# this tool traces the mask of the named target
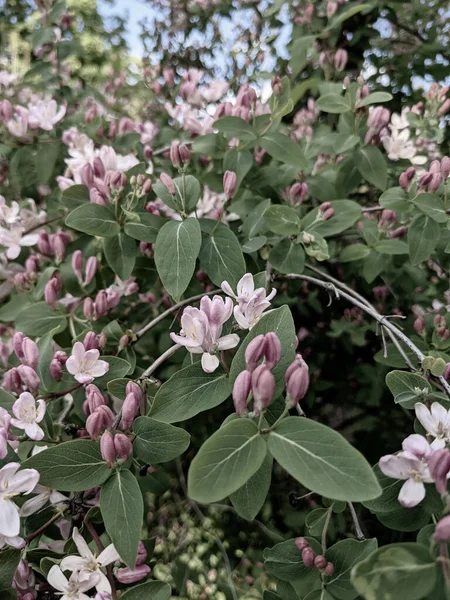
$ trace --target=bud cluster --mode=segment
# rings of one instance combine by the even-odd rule
[[[24,389],[28,389],[33,393],[37,391],[40,383],[40,379],[36,372],[39,361],[39,351],[35,342],[20,332],[16,332],[12,341],[14,352],[22,364],[18,367],[14,367],[5,373],[3,382],[3,386],[6,390],[20,394]]]
[[[126,386],[126,397],[123,403],[122,408],[120,427],[125,431],[131,429],[132,424],[139,411],[141,403],[144,399],[143,393],[139,385],[133,381],[129,381]]]
[[[62,279],[59,273],[55,272],[46,284],[44,288],[44,299],[46,303],[54,309],[56,309],[56,304],[58,300],[59,293],[61,292],[63,286]]]
[[[88,416],[85,427],[92,439],[97,439],[102,431],[112,427],[114,420],[114,414],[111,409],[107,406],[108,400],[107,396],[103,395],[97,386],[93,384],[86,385],[87,398],[83,405],[83,410]]]
[[[55,257],[58,264],[64,261],[66,253],[66,249],[72,238],[66,232],[58,232],[50,235],[45,232],[40,232],[37,246],[41,254],[47,257]]]
[[[98,262],[96,257],[92,256],[87,259],[85,267],[84,278],[82,273],[83,263],[83,256],[81,250],[76,250],[72,256],[72,269],[76,276],[81,286],[84,287],[88,285],[92,281],[95,276],[97,269]]]
[[[120,463],[124,462],[132,455],[133,451],[132,445],[128,437],[122,433],[117,433],[114,435],[109,431],[105,431],[102,435],[100,441],[100,448],[102,456],[108,467],[112,467],[117,461]]]
[[[295,407],[298,403],[298,402],[304,398],[308,390],[310,381],[309,368],[307,364],[300,353],[297,353],[294,362],[288,367],[285,373],[285,377],[287,397],[287,401],[291,407]]]
[[[330,562],[322,555],[316,555],[309,543],[304,537],[299,537],[295,539],[295,544],[298,550],[301,552],[304,565],[309,568],[314,567],[321,571],[328,576],[333,576],[335,569],[334,565]]]

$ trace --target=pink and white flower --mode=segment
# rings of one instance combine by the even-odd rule
[[[221,336],[223,325],[232,315],[233,307],[232,301],[228,298],[224,301],[220,296],[216,296],[211,300],[208,296],[204,296],[201,301],[199,309],[189,306],[185,308],[181,320],[182,328],[180,334],[171,333],[170,338],[177,343],[187,348],[188,352],[195,354],[202,354],[202,367],[205,372],[214,372],[219,365],[219,360],[216,356],[216,352],[233,348],[239,344],[239,336],[235,334]]]
[[[103,376],[109,369],[109,364],[105,361],[99,359],[100,354],[98,349],[86,350],[84,346],[81,342],[76,342],[73,347],[72,354],[67,361],[66,364],[67,371],[81,384],[87,384],[92,382],[95,378]]]
[[[10,229],[0,228],[0,244],[7,247],[6,255],[8,259],[12,260],[16,259],[19,255],[22,247],[34,246],[39,240],[39,233],[24,234],[25,228],[19,225],[13,225]]]
[[[62,570],[58,565],[54,565],[50,570],[47,577],[48,583],[55,589],[62,593],[60,596],[60,600],[91,600],[91,597],[83,593],[94,587],[99,580],[98,574],[94,573],[89,579],[81,581],[77,578],[76,574],[71,575],[70,579],[67,579]]]
[[[42,421],[45,415],[46,407],[44,400],[38,400],[37,403],[34,397],[28,392],[23,392],[15,402],[12,408],[13,413],[15,418],[10,419],[13,426],[24,430],[27,436],[31,439],[37,441],[41,440],[44,436],[44,432],[38,424]]]
[[[246,273],[237,284],[237,293],[235,294],[227,281],[222,282],[221,287],[224,292],[236,300],[238,304],[234,309],[234,316],[241,329],[252,329],[260,319],[263,313],[271,304],[271,299],[277,294],[274,288],[267,296],[264,288],[255,288],[253,277],[250,273]]]
[[[35,129],[39,128],[50,132],[58,122],[63,118],[66,113],[66,107],[62,105],[59,109],[55,100],[52,99],[47,101],[43,100],[39,101],[35,104],[28,105],[29,113],[28,119],[30,127]]]
[[[415,403],[415,410],[416,416],[429,435],[433,436],[435,438],[431,445],[431,448],[436,449],[444,448],[450,440],[450,410],[447,410],[437,402],[433,402],[430,410],[424,403]]]
[[[18,542],[17,538],[20,532],[20,518],[19,507],[11,500],[16,496],[22,494],[28,494],[32,492],[39,480],[39,472],[33,469],[24,469],[19,472],[20,464],[13,462],[6,465],[0,469],[0,536],[6,538],[5,544],[14,545]]]

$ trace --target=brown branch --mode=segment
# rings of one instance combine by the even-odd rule
[[[28,544],[34,539],[44,532],[45,530],[46,529],[60,518],[62,517],[63,512],[59,512],[52,516],[45,524],[44,524],[34,532],[24,538],[26,543]]]

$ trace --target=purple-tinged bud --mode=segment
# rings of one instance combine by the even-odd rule
[[[160,176],[160,180],[161,182],[167,190],[172,196],[175,196],[175,184],[172,178],[167,174],[163,172]]]
[[[335,571],[335,568],[333,564],[334,563],[328,562],[326,566],[323,571],[324,574],[329,577],[333,575]]]
[[[232,394],[234,406],[237,414],[240,416],[244,415],[248,413],[247,405],[247,401],[251,388],[252,378],[250,372],[244,369],[237,377],[235,381],[233,386],[233,390]]]
[[[94,181],[94,172],[92,166],[88,163],[86,163],[82,168],[80,173],[81,177],[82,183],[89,188],[93,185]]]
[[[441,184],[442,180],[442,178],[440,172],[438,173],[434,173],[431,180],[428,185],[428,191],[432,193],[436,192],[439,188]]]
[[[93,413],[101,406],[106,405],[105,397],[101,393],[99,389],[94,385],[90,385],[86,390],[88,395],[87,396],[88,405],[89,409],[89,413]]]
[[[428,186],[428,185],[431,181],[433,177],[433,174],[428,172],[425,172],[421,177],[419,181],[419,185],[424,188]]]
[[[147,559],[147,551],[145,546],[142,541],[139,541],[138,548],[138,552],[136,562],[136,566],[139,566],[145,563]]]
[[[25,338],[24,334],[21,332],[16,332],[13,337],[12,344],[13,342],[13,348],[16,355],[21,362],[24,356],[23,347],[23,342]]]
[[[61,363],[57,360],[52,358],[49,368],[51,376],[58,382],[61,381],[63,368]]]
[[[295,540],[295,544],[298,550],[301,551],[306,548],[310,547],[309,542],[303,537],[297,537]]]
[[[100,290],[97,294],[95,300],[95,308],[96,320],[103,316],[107,314],[108,310],[108,300],[107,295],[105,290]]]
[[[53,308],[55,308],[56,303],[58,299],[58,283],[56,279],[52,278],[47,283],[44,288],[44,296],[45,302]]]
[[[116,456],[116,452],[115,448],[113,435],[109,431],[105,431],[102,435],[100,441],[100,448],[102,457],[109,468],[115,462]]]
[[[28,366],[24,365],[20,365],[17,369],[17,371],[21,379],[23,384],[30,389],[33,393],[39,389],[40,379],[34,369]]]
[[[441,168],[441,164],[439,160],[433,160],[430,165],[428,170],[429,170],[430,173],[435,174],[440,174]]]
[[[102,349],[106,346],[108,340],[106,334],[103,332],[99,334],[98,338],[99,344],[99,348]]]
[[[290,189],[289,192],[289,197],[290,201],[293,206],[300,206],[306,198],[308,191],[308,185],[305,183],[296,182]]]
[[[410,167],[399,176],[399,184],[402,188],[404,191],[408,191],[409,186],[411,182],[415,175],[415,169],[412,167]]]
[[[179,153],[181,161],[184,165],[184,166],[188,166],[190,162],[191,158],[191,154],[189,148],[184,144],[183,144],[179,146]]]
[[[265,365],[271,370],[281,359],[281,344],[279,338],[274,332],[270,332],[265,335],[265,348],[264,352],[265,358]]]
[[[129,381],[126,385],[126,395],[130,394],[134,394],[136,398],[137,402],[141,402],[143,394],[141,389],[139,385],[135,382],[133,381]]]
[[[128,393],[124,401],[122,408],[122,413],[121,428],[125,430],[129,430],[139,410],[140,403],[135,394],[133,393]]]
[[[428,466],[431,476],[435,483],[436,489],[440,495],[447,491],[447,487],[448,483],[447,476],[450,471],[450,450],[447,448],[442,448],[432,453],[428,460]]]
[[[120,338],[119,343],[119,348],[122,349],[127,347],[130,341],[129,335],[125,334]]]
[[[35,255],[31,255],[26,259],[25,264],[26,272],[30,274],[33,273],[38,273],[39,269],[39,258]]]
[[[97,334],[93,331],[90,331],[86,333],[86,334],[83,341],[83,344],[86,350],[97,349],[99,348],[98,338]]]
[[[381,214],[380,216],[379,223],[379,227],[383,229],[383,228],[387,228],[391,226],[397,222],[397,215],[395,211],[388,209],[384,209]]]
[[[314,566],[315,554],[313,550],[309,547],[302,549],[302,558],[303,562],[306,567],[310,567]]]
[[[283,92],[283,86],[281,78],[279,75],[276,75],[272,78],[271,82],[271,86],[273,91],[274,96],[278,96],[282,94]]]
[[[292,407],[296,406],[301,399],[303,399],[306,394],[309,387],[310,378],[309,377],[309,367],[300,354],[297,354],[295,360],[288,368],[285,373],[286,389],[288,397]]]
[[[448,382],[450,379],[450,363],[447,363],[443,374],[444,380],[445,378]]]
[[[89,297],[84,300],[83,305],[83,311],[84,315],[87,320],[91,321],[94,319],[95,315],[95,306],[93,300]]]
[[[420,316],[415,319],[413,327],[415,332],[417,335],[421,335],[424,331],[426,326],[425,320],[423,316]]]
[[[337,71],[343,71],[345,68],[347,64],[348,60],[348,52],[344,49],[338,49],[334,57],[334,65]]]
[[[405,237],[407,234],[407,230],[406,226],[400,226],[392,231],[388,232],[388,237],[392,239],[399,239]]]
[[[52,249],[50,245],[49,238],[48,234],[44,232],[40,232],[39,237],[39,239],[37,245],[40,253],[48,257],[52,256]]]
[[[128,437],[125,434],[117,433],[114,439],[114,443],[115,451],[120,460],[125,461],[131,456],[133,452],[133,448],[131,443]]]
[[[0,102],[0,122],[4,123],[12,119],[13,115],[13,109],[12,105],[9,100],[6,99]]]
[[[3,381],[3,387],[8,391],[17,393],[21,393],[21,379],[19,374],[17,368],[13,367],[4,374]]]
[[[144,158],[147,160],[151,160],[151,159],[153,155],[153,151],[150,145],[149,146],[148,144],[144,146],[143,155],[144,153]]]
[[[99,412],[95,411],[88,416],[85,426],[87,431],[92,439],[97,439],[104,428],[103,425],[103,420],[104,422],[103,415]]]
[[[77,250],[73,253],[71,262],[72,266],[72,269],[78,280],[81,284],[82,278],[82,272],[83,258],[81,250]]]
[[[327,563],[327,561],[323,555],[317,555],[314,560],[314,566],[320,570],[322,570],[326,567]]]
[[[252,387],[254,402],[254,411],[257,415],[266,409],[273,397],[275,389],[275,380],[272,373],[265,364],[264,364],[257,367],[252,374]]]
[[[319,207],[319,213],[324,221],[328,220],[334,216],[334,210],[330,202],[323,202]]]
[[[235,172],[231,171],[225,171],[223,178],[223,184],[224,192],[228,202],[234,196],[236,189],[237,181],[237,177]]]
[[[172,164],[175,168],[179,168],[181,164],[181,160],[179,150],[179,142],[174,141],[171,146],[169,154]]]
[[[50,244],[53,251],[58,262],[64,261],[65,255],[66,253],[67,239],[65,235],[61,233],[57,233],[49,237]]]
[[[150,179],[146,179],[142,187],[142,194],[145,195],[149,194],[151,192],[152,188],[152,183]]]
[[[105,175],[105,168],[103,162],[99,157],[95,157],[93,161],[93,172],[96,178],[104,179]]]
[[[436,525],[435,530],[433,534],[433,540],[439,542],[446,542],[450,541],[450,515],[447,515],[440,520]]]
[[[87,286],[92,281],[95,276],[97,269],[98,262],[96,257],[92,256],[87,259],[85,271],[85,278],[84,285]]]
[[[23,356],[22,360],[23,364],[32,368],[32,369],[36,369],[38,365],[39,361],[39,351],[36,343],[28,337],[23,338],[22,346]]]
[[[108,203],[106,198],[95,188],[91,188],[89,191],[90,201],[92,203],[104,206],[107,206]]]
[[[446,114],[450,109],[450,99],[446,99],[441,106],[438,111],[438,116],[442,116]]]
[[[129,567],[124,568],[120,568],[116,570],[114,574],[116,579],[123,584],[128,584],[135,583],[144,579],[151,572],[151,568],[147,565],[143,564],[136,567],[132,571]]]
[[[107,301],[107,305],[108,309],[111,309],[115,307],[120,303],[121,299],[121,298],[120,294],[116,291],[110,291],[108,294]]]
[[[259,362],[263,357],[265,353],[266,343],[266,337],[262,334],[255,337],[248,345],[245,351],[246,368],[250,373],[253,372],[258,365]]]
[[[445,181],[450,175],[450,157],[446,156],[442,158],[441,163],[441,175],[443,180]]]
[[[109,428],[113,425],[115,417],[114,414],[110,408],[105,404],[103,404],[96,409],[96,412],[100,413],[102,416],[104,425],[104,428]]]

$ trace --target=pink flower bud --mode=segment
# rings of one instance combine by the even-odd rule
[[[407,229],[405,226],[401,226],[392,231],[388,232],[388,237],[394,239],[399,239],[405,237],[407,234]]]
[[[447,363],[443,374],[443,376],[448,382],[450,379],[450,363]]]
[[[78,280],[81,284],[82,278],[82,272],[83,258],[81,250],[77,250],[73,253],[72,258],[72,269]]]
[[[303,537],[297,537],[295,540],[295,544],[298,550],[301,551],[305,548],[307,548],[310,546],[307,540]]]
[[[306,198],[308,191],[308,185],[305,183],[296,182],[290,189],[289,192],[289,197],[290,201],[293,206],[300,206]]]
[[[58,282],[52,278],[47,283],[44,288],[44,298],[46,303],[52,307],[55,308],[56,303],[58,298]]]
[[[94,303],[92,299],[88,297],[84,300],[83,305],[83,313],[86,319],[90,321],[94,320],[95,314],[95,307]]]
[[[450,109],[450,99],[446,99],[441,106],[438,111],[438,116],[442,116],[446,114]]]
[[[240,416],[247,414],[247,399],[251,390],[251,382],[252,380],[250,371],[244,370],[237,377],[235,381],[233,386],[233,390],[232,394],[234,406],[237,414]]]
[[[105,405],[106,401],[104,397],[101,393],[98,387],[93,384],[87,385],[86,391],[88,395],[87,398],[89,410],[89,413],[93,413],[101,406]]]
[[[265,335],[265,348],[264,352],[265,356],[265,364],[267,368],[272,369],[280,361],[281,357],[281,344],[279,338],[274,332],[270,332]]]
[[[31,274],[32,273],[38,273],[39,269],[39,259],[36,255],[31,255],[26,259],[25,264],[26,272]]]
[[[138,548],[138,553],[136,561],[136,566],[138,566],[144,564],[147,559],[147,551],[145,546],[142,541],[139,541]]]
[[[152,183],[150,179],[146,179],[142,187],[142,194],[145,195],[149,194],[151,192],[152,188]]]
[[[33,369],[37,368],[39,361],[39,351],[37,346],[35,342],[28,337],[24,337],[22,344],[22,348],[23,354],[22,362]]]
[[[58,382],[61,381],[63,368],[61,364],[58,360],[52,358],[49,368],[51,376]]]
[[[447,448],[442,448],[432,453],[428,460],[428,466],[431,476],[435,483],[436,489],[440,495],[447,491],[447,487],[448,483],[447,476],[450,471],[450,450]]]
[[[334,216],[334,210],[332,207],[330,202],[323,202],[319,207],[319,214],[321,214],[322,218],[324,221],[328,220]]]
[[[335,569],[334,565],[330,562],[328,562],[323,572],[326,576],[330,576],[329,577],[333,575],[335,571]]]
[[[415,175],[415,169],[412,167],[410,167],[399,176],[399,183],[402,188],[404,191],[408,191],[410,183],[414,177]]]
[[[264,355],[266,346],[266,339],[264,335],[258,335],[249,343],[245,351],[246,368],[250,373],[253,372]]]
[[[13,368],[9,370],[4,374],[3,381],[3,386],[6,390],[11,392],[20,393],[21,389],[21,379],[19,374],[17,368],[13,367]]]
[[[120,302],[121,298],[120,294],[116,291],[110,290],[107,295],[107,309],[111,309],[117,306]]]
[[[160,180],[161,182],[167,190],[172,196],[175,196],[175,184],[172,178],[167,174],[163,172],[160,176]]]
[[[100,448],[102,457],[109,467],[115,462],[116,456],[116,452],[115,448],[113,435],[109,431],[105,431],[102,435],[100,441]]]
[[[89,188],[90,187],[91,187],[94,181],[94,172],[92,166],[88,163],[86,163],[82,168],[80,173],[81,177],[82,183]]]
[[[126,394],[134,394],[136,398],[137,402],[139,402],[140,404],[143,395],[142,391],[140,387],[137,383],[133,381],[129,381],[126,385]]]
[[[442,179],[440,172],[438,173],[434,173],[431,180],[428,185],[428,191],[432,193],[436,192],[439,189]]]
[[[303,562],[306,567],[311,567],[314,565],[315,555],[314,551],[309,547],[302,549],[302,558]]]
[[[420,316],[415,319],[413,327],[416,334],[420,335],[424,332],[426,324],[425,325],[425,320],[423,316]]]
[[[90,331],[86,333],[86,334],[83,341],[83,344],[86,350],[97,349],[99,348],[98,338],[97,334],[93,331]]]
[[[115,571],[115,577],[120,583],[125,584],[129,584],[134,583],[140,581],[146,577],[151,572],[151,568],[147,565],[143,564],[138,566],[133,570],[129,569],[128,567],[124,568],[120,568]]]
[[[181,161],[185,166],[189,165],[191,158],[191,154],[189,148],[184,144],[183,144],[179,146],[179,153]]]
[[[125,430],[129,430],[138,412],[139,408],[139,402],[134,393],[128,393],[124,401],[122,408],[122,413],[121,428]]]
[[[129,335],[125,334],[120,338],[119,343],[119,348],[123,349],[123,348],[127,347],[130,341]]]
[[[300,400],[303,399],[306,394],[309,387],[310,378],[309,377],[309,367],[303,359],[301,355],[297,354],[295,360],[288,368],[285,374],[286,388],[287,394],[292,407],[297,405]]]
[[[50,245],[49,238],[48,234],[44,232],[40,232],[39,237],[39,239],[37,245],[40,253],[48,257],[52,256],[52,250]]]
[[[133,448],[131,443],[128,437],[125,434],[117,433],[114,439],[114,443],[115,451],[117,455],[122,461],[126,461],[133,453]]]
[[[144,158],[147,160],[151,160],[151,159],[153,155],[153,151],[151,147],[148,144],[144,146],[144,152],[143,150]]]
[[[28,366],[24,365],[20,365],[17,369],[17,371],[24,385],[29,388],[32,393],[38,390],[40,382],[40,379],[34,369]]]
[[[314,566],[320,570],[322,570],[326,567],[327,563],[327,561],[323,555],[317,555],[314,560]]]
[[[95,411],[89,415],[86,421],[86,425],[85,426],[87,431],[92,439],[97,439],[99,436],[103,428],[103,421],[104,423],[103,415],[99,412]]]
[[[106,197],[99,192],[97,188],[92,188],[89,190],[90,202],[92,203],[99,204],[97,205],[107,206],[108,203]]]
[[[181,163],[181,160],[179,152],[179,143],[177,142],[173,142],[170,148],[170,159],[172,163],[172,164],[175,168],[179,168]]]
[[[447,515],[440,520],[437,524],[433,536],[433,540],[440,542],[446,542],[450,541],[450,515]]]
[[[105,290],[101,290],[96,294],[95,304],[95,308],[96,320],[103,316],[107,314],[108,310],[108,300],[107,295]]]
[[[237,177],[235,172],[231,171],[225,171],[223,178],[223,184],[224,192],[226,196],[228,201],[234,196],[236,189],[237,181]]]
[[[446,156],[444,156],[441,161],[441,175],[443,180],[445,181],[450,175],[450,157]]]
[[[65,255],[66,253],[67,239],[65,235],[61,233],[57,233],[52,235],[49,239],[51,247],[53,251],[58,262],[64,261]]]
[[[95,157],[93,161],[93,170],[95,177],[102,179],[104,179],[105,175],[105,168],[103,162],[99,157]]]
[[[12,119],[13,115],[13,108],[11,102],[6,99],[0,102],[0,121],[4,123]]]
[[[260,414],[269,404],[273,397],[275,389],[275,380],[272,373],[265,364],[264,364],[257,367],[252,374],[252,388],[254,400],[254,410],[255,414]]]
[[[25,338],[24,334],[20,332],[16,332],[13,337],[12,344],[13,342],[13,348],[16,355],[21,362],[24,356],[23,347],[23,341]]]
[[[342,49],[338,49],[334,57],[334,65],[337,71],[343,71],[345,68],[347,64],[348,60],[348,53],[346,50]]]

